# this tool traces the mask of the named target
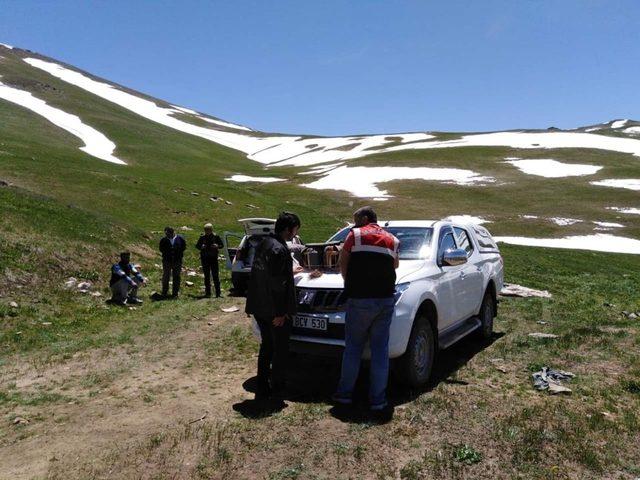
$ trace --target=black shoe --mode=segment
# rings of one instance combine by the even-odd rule
[[[203,296],[205,298],[211,298],[212,294],[210,292],[206,292]]]
[[[381,409],[370,410],[370,416],[372,421],[381,424],[390,422],[392,420],[394,412],[394,406],[388,405]]]
[[[132,305],[134,305],[139,304],[137,305],[143,304],[143,300],[137,297],[128,297],[127,302],[127,304]]]

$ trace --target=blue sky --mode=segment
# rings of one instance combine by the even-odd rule
[[[151,95],[265,131],[335,135],[361,133],[382,133],[429,130],[472,131],[518,128],[574,127],[619,118],[640,118],[640,0],[627,0],[337,1],[118,1],[58,1],[0,0],[0,41],[39,52]]]

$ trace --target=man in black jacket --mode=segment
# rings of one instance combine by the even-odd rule
[[[184,239],[181,235],[176,235],[173,227],[165,227],[165,236],[160,240],[159,249],[162,254],[162,264],[163,268],[162,285],[162,296],[166,297],[168,295],[169,283],[169,279],[172,278],[172,297],[177,297],[180,289],[180,277],[182,265],[183,255],[186,248],[186,243]]]
[[[292,318],[296,311],[296,301],[294,285],[292,257],[286,243],[294,238],[300,227],[300,218],[293,213],[282,212],[275,223],[275,233],[265,237],[256,249],[247,296],[246,313],[254,315],[261,332],[261,342],[258,361],[258,389],[256,393],[256,400],[264,400],[270,397],[281,401],[285,383],[285,374],[288,357],[289,340]]]
[[[205,293],[206,298],[211,296],[211,279],[213,279],[216,295],[216,297],[220,297],[221,293],[219,275],[219,268],[218,259],[219,249],[224,247],[221,238],[213,232],[213,227],[211,223],[204,224],[204,233],[199,238],[197,242],[196,247],[200,252],[201,265],[204,273]]]

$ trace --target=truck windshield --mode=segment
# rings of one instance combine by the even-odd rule
[[[433,228],[421,227],[387,227],[386,230],[400,240],[399,251],[399,256],[400,260],[411,260],[424,259],[429,257],[433,232]],[[329,241],[338,241],[343,243],[352,227],[345,227],[330,238]]]

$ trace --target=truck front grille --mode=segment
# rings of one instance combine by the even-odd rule
[[[346,300],[343,290],[296,288],[297,302],[297,310],[301,313],[314,313],[343,311],[345,306]]]

